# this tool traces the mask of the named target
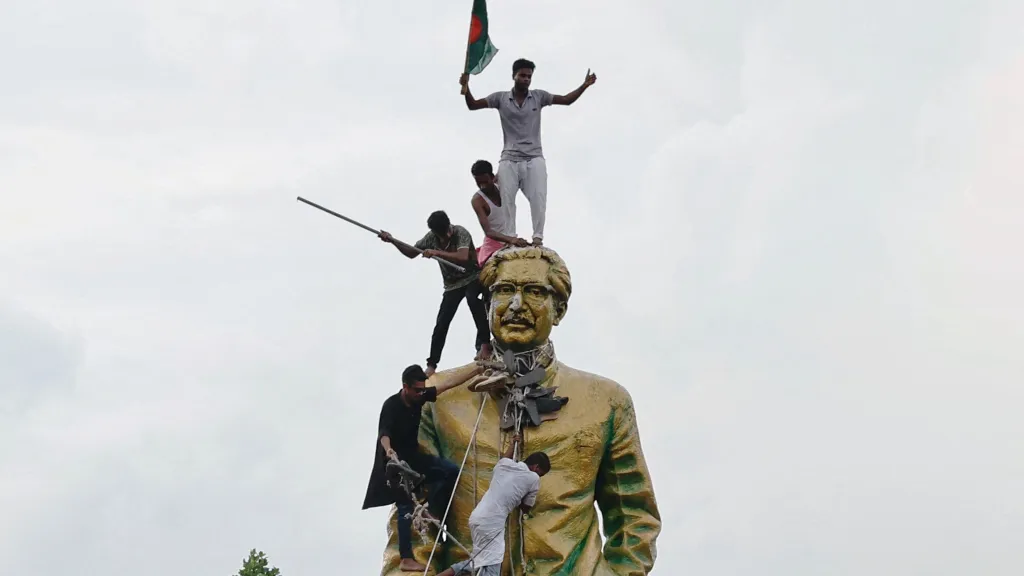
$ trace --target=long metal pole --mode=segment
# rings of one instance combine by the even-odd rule
[[[297,200],[319,209],[375,234],[379,235],[380,231],[363,224],[357,221],[299,196]],[[453,268],[460,272],[465,272],[465,268],[441,258],[433,258],[442,264]],[[392,238],[393,241],[408,247],[420,254],[424,252],[412,245],[400,241],[396,239]]]

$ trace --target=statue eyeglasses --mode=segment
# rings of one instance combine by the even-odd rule
[[[511,299],[519,292],[525,300],[532,302],[542,302],[546,299],[548,295],[554,294],[554,289],[550,285],[546,285],[531,283],[519,284],[508,282],[501,282],[493,285],[490,290],[493,298],[506,299]]]

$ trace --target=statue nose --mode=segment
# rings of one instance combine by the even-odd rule
[[[522,302],[521,294],[517,292],[512,299],[509,305],[509,310],[517,310],[521,308]]]

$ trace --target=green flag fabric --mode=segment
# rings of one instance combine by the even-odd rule
[[[465,73],[476,75],[483,71],[499,50],[490,42],[488,30],[488,22],[486,0],[474,0],[467,48]]]

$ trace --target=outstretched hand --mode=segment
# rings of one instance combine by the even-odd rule
[[[464,73],[460,77],[459,81],[461,88],[461,94],[464,95],[467,93],[468,89],[469,74]]]
[[[387,242],[389,243],[393,241],[393,239],[391,235],[387,232],[382,230],[378,235],[378,236],[382,241]]]
[[[596,74],[591,73],[589,68],[585,77],[584,86],[590,86],[596,83]]]

